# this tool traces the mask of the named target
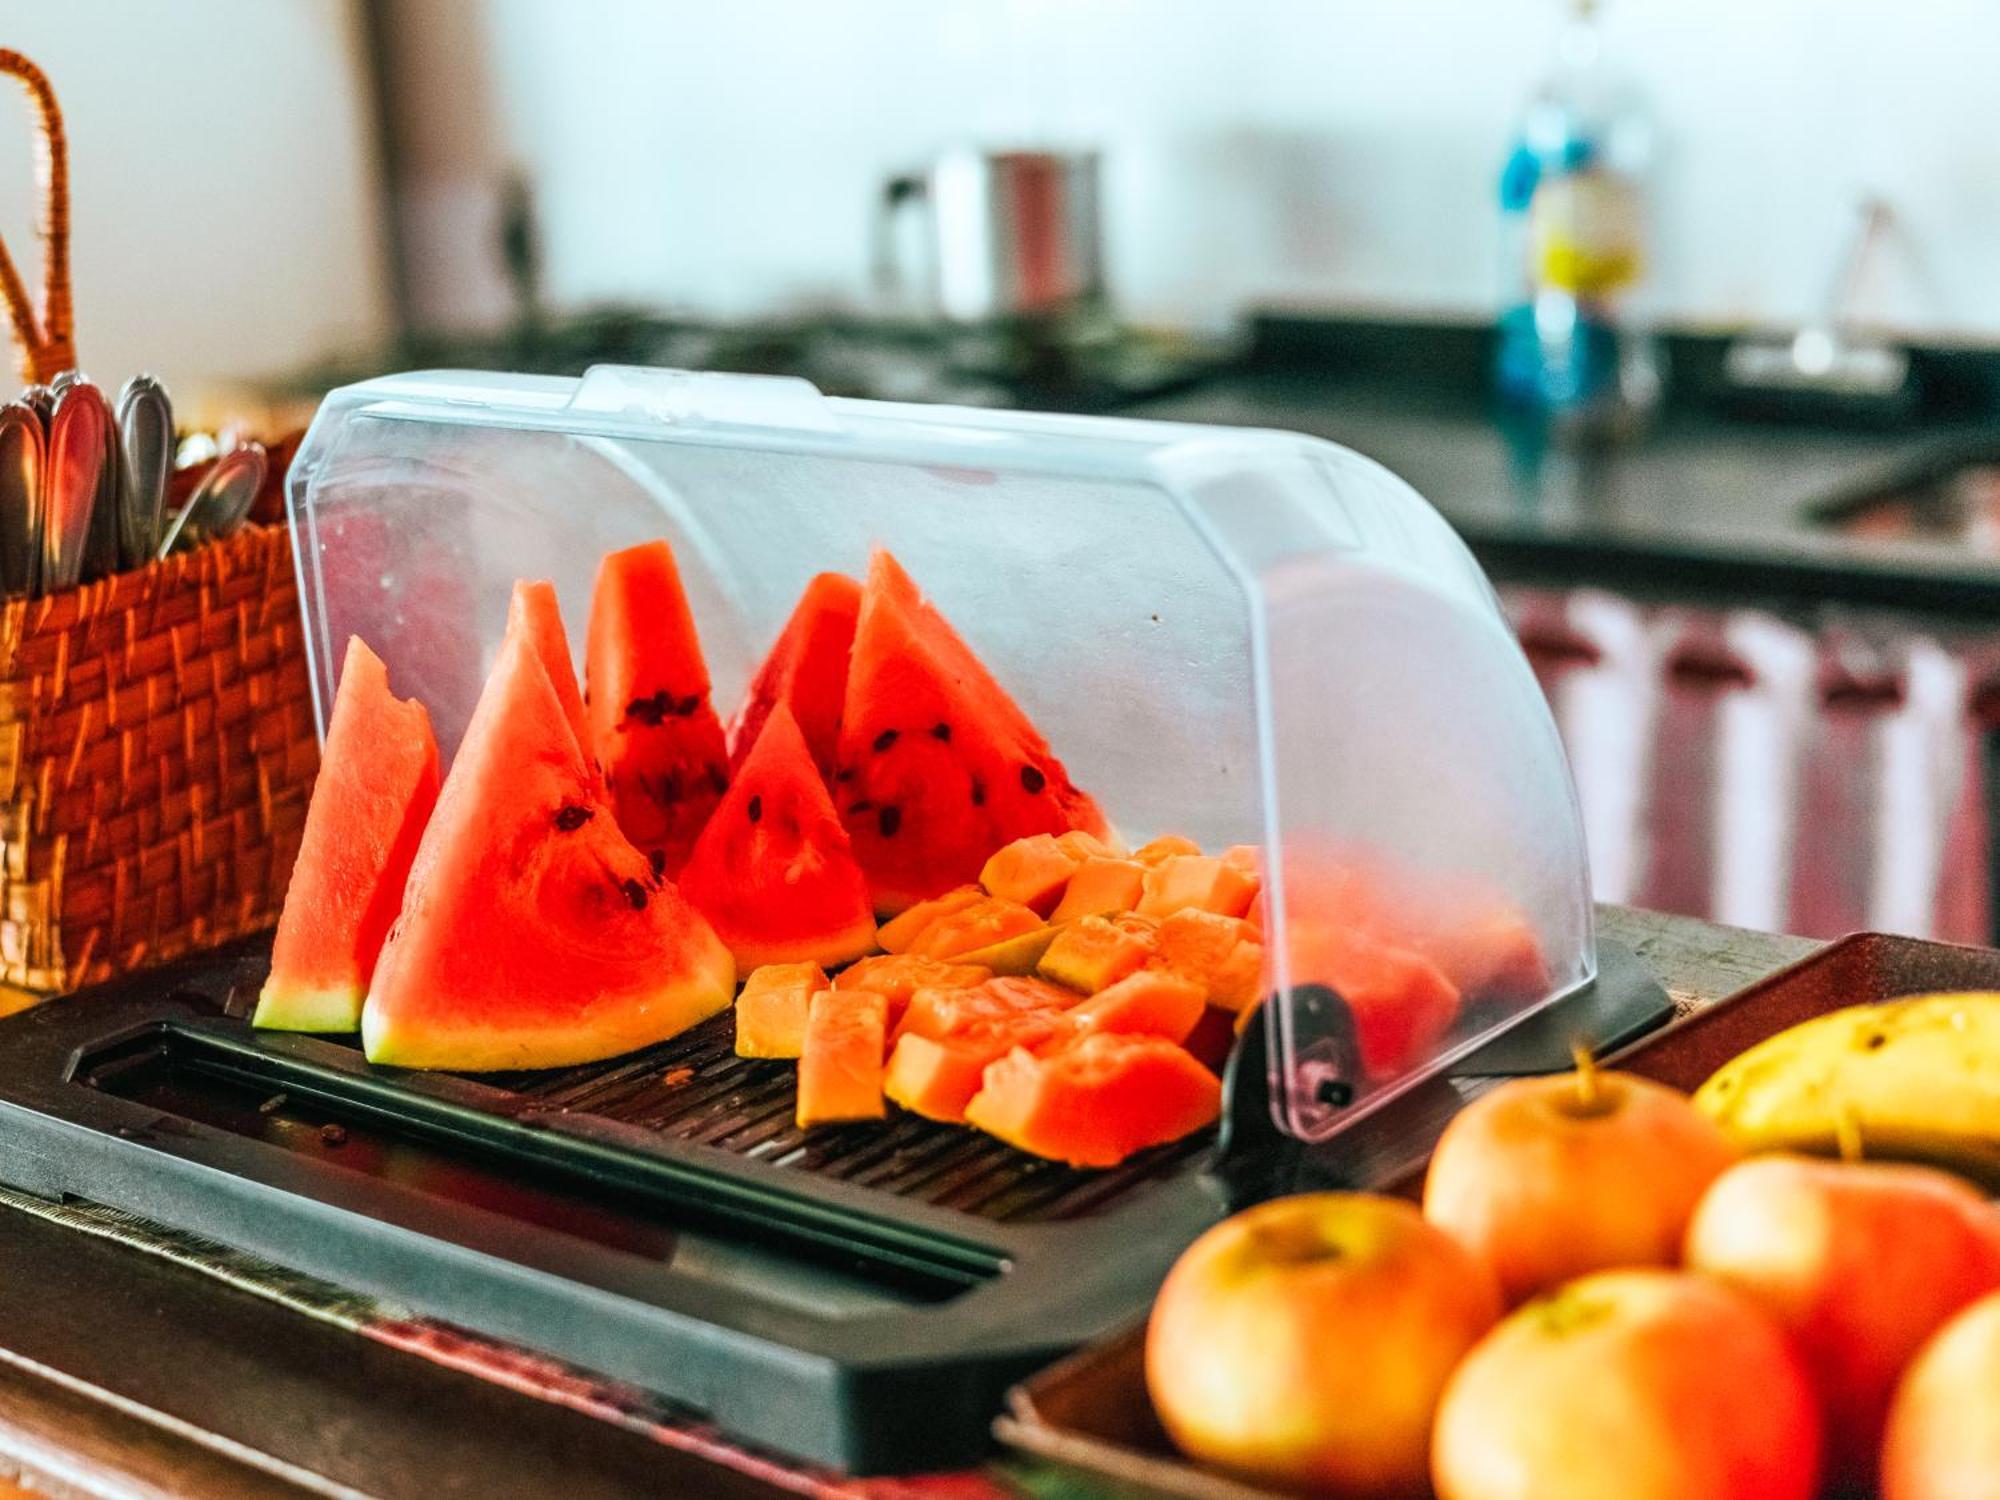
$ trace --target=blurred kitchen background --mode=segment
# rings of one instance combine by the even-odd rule
[[[186,411],[280,424],[334,380],[440,362],[573,372],[599,359],[801,373],[832,392],[1290,426],[1345,442],[1399,471],[1458,524],[1498,582],[1571,746],[1601,897],[1818,935],[1866,927],[1991,942],[2000,921],[2000,147],[1991,112],[2000,5],[1969,0],[841,0],[70,0],[7,7],[0,34],[52,75],[70,118],[81,361],[105,382],[147,367],[172,382]],[[25,231],[32,197],[25,103],[0,100],[17,159],[0,162],[0,223]]]

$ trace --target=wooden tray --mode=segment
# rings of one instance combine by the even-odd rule
[[[2000,989],[2000,951],[1945,945],[1880,934],[1851,935],[1632,1046],[1608,1060],[1616,1066],[1690,1092],[1732,1056],[1797,1023],[1843,1006],[1941,990]],[[1143,1378],[1144,1323],[1047,1368],[1012,1390],[995,1434],[1010,1446],[1111,1479],[1124,1491],[1207,1500],[1278,1500],[1276,1493],[1196,1467],[1173,1450],[1150,1405]],[[1413,1196],[1421,1186],[1421,1169],[1396,1186]]]

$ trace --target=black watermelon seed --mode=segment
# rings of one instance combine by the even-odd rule
[[[689,716],[695,713],[701,705],[701,694],[691,694],[674,704],[673,712],[678,716],[683,717]]]
[[[683,800],[685,790],[681,773],[678,768],[669,768],[653,791],[654,800],[670,805],[676,804]]]
[[[673,707],[672,700],[666,692],[662,691],[652,695],[635,699],[629,702],[626,709],[626,718],[650,726],[660,726]]]
[[[895,742],[899,735],[899,731],[895,729],[890,729],[880,732],[871,745],[874,751],[881,752],[888,750]]]
[[[580,828],[594,816],[594,810],[581,804],[563,804],[553,816],[554,825],[557,829],[564,832],[574,831]]]
[[[754,824],[760,820],[762,812],[761,796],[753,795],[749,800],[746,810],[749,821]]]
[[[1033,766],[1022,766],[1020,773],[1020,780],[1024,789],[1031,794],[1039,793],[1046,787],[1046,778],[1043,772]]]
[[[656,848],[649,852],[649,860],[653,873],[656,878],[663,876],[666,865],[666,851]]]
[[[970,799],[973,806],[984,806],[986,798],[986,792],[982,781],[976,778],[971,781],[970,794]]]
[[[837,770],[833,778],[836,783],[847,783],[853,781],[857,773],[855,769],[850,767]]]
[[[875,806],[871,800],[863,799],[850,804],[847,809],[849,815],[857,816],[872,810]]]
[[[887,838],[894,837],[899,830],[901,817],[900,809],[893,805],[881,807],[877,814],[878,829],[882,837]]]
[[[729,784],[726,769],[720,765],[712,764],[708,768],[708,779],[711,787],[718,796],[724,795],[728,790]]]
[[[951,728],[949,724],[941,721],[932,727],[930,733],[933,738],[940,741],[949,741],[951,737]]]
[[[647,891],[638,879],[627,879],[621,883],[621,889],[631,907],[636,911],[645,909],[648,903]]]

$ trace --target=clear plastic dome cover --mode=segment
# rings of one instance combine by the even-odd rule
[[[289,497],[321,728],[347,636],[358,633],[387,661],[397,690],[423,699],[448,757],[467,723],[518,577],[550,578],[579,645],[597,564],[606,552],[663,536],[676,551],[723,713],[728,713],[811,575],[830,568],[860,573],[874,544],[888,546],[1044,732],[1073,775],[1133,843],[1166,832],[1263,850],[1273,1100],[1279,1125],[1310,1140],[1328,1134],[1595,975],[1587,871],[1572,786],[1551,718],[1480,569],[1448,526],[1413,490],[1377,465],[1333,444],[1288,433],[830,400],[800,380],[600,366],[580,380],[440,372],[389,377],[335,391],[322,406],[291,473]],[[1376,1004],[1407,950],[1451,976],[1456,1001],[1420,1015]]]

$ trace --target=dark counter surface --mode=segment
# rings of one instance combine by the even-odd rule
[[[1186,421],[1285,428],[1327,438],[1376,459],[1408,481],[1449,518],[1497,576],[1527,580],[1624,582],[1640,588],[1778,596],[2000,614],[2000,564],[1944,542],[1859,540],[1815,524],[1811,511],[1829,500],[1887,488],[1907,469],[1983,449],[2000,454],[2000,422],[1967,415],[1941,417],[1890,431],[1845,430],[1734,420],[1703,411],[1669,410],[1642,436],[1593,449],[1547,440],[1499,420],[1484,397],[1461,383],[1314,371],[1294,363],[1275,368],[1246,367],[1132,408],[1130,414]]]

